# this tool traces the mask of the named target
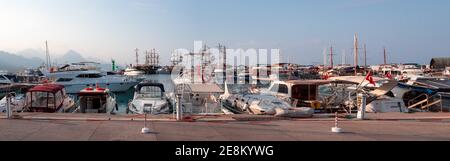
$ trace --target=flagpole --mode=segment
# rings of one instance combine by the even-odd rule
[[[372,72],[372,70],[370,70],[368,74],[366,76],[357,87],[356,90],[358,90],[362,84],[367,78],[369,74],[370,75]]]

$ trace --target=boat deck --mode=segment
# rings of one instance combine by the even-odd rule
[[[142,115],[115,115],[93,114],[59,114],[37,113],[21,113],[14,119],[5,119],[5,114],[0,114],[0,140],[50,140],[101,141],[137,140],[144,141],[197,141],[229,141],[239,141],[243,140],[258,141],[278,140],[285,141],[319,140],[317,141],[332,140],[340,141],[347,140],[450,140],[450,113],[416,113],[412,114],[390,113],[367,114],[368,120],[345,119],[342,114],[339,125],[346,132],[338,134],[329,132],[334,123],[333,115],[317,115],[313,118],[299,119],[276,118],[271,116],[237,115],[195,116],[188,118],[183,122],[177,122],[169,115],[148,116],[147,125],[153,133],[149,134],[141,134],[140,130],[144,125]]]

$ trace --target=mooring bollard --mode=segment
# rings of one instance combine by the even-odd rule
[[[364,120],[365,118],[366,102],[366,95],[362,94],[358,94],[358,99],[357,97],[359,106],[358,109],[359,109],[357,115],[357,119],[359,119]]]
[[[11,94],[9,93],[5,96],[6,98],[6,107],[7,119],[11,119],[12,115],[11,104],[12,99],[11,101]]]
[[[177,94],[177,104],[176,111],[177,109],[176,120],[178,121],[182,121],[183,119],[183,113],[181,99],[181,94]]]
[[[144,126],[141,131],[142,134],[146,134],[150,133],[150,130],[147,126],[147,115],[148,111],[147,108],[144,107],[143,111],[144,113],[144,117],[145,115],[144,120]]]
[[[342,129],[338,127],[338,114],[336,111],[335,116],[335,125],[336,126],[332,127],[331,131],[334,133],[341,133],[343,130]]]

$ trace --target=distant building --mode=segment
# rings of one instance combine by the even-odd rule
[[[430,64],[430,68],[433,69],[445,69],[446,67],[450,67],[450,57],[442,57],[440,58],[432,58]]]

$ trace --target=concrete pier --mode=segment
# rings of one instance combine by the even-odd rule
[[[312,118],[300,119],[277,118],[270,116],[234,115],[200,116],[192,116],[190,120],[179,122],[170,115],[149,116],[147,126],[152,133],[146,134],[141,134],[144,115],[114,115],[92,114],[57,114],[35,113],[22,113],[11,119],[6,119],[5,114],[0,114],[0,140],[19,141],[51,141],[56,140],[83,141],[207,141],[323,141],[346,141],[361,140],[365,141],[394,140],[450,140],[450,113],[418,113],[412,114],[392,113],[366,114],[366,120],[346,119],[341,115],[339,126],[345,129],[345,132],[337,134],[329,132],[334,123],[334,115],[317,115]]]

